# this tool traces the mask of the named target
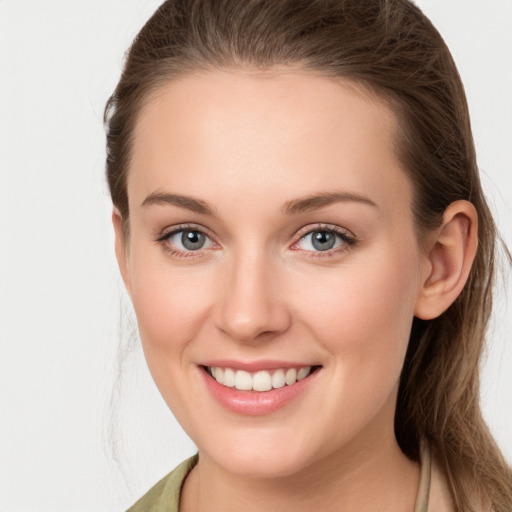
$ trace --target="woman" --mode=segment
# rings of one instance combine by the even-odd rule
[[[453,60],[437,31],[415,6],[406,0],[369,1],[178,0],[165,2],[141,31],[130,50],[122,78],[107,106],[108,146],[107,173],[113,201],[117,261],[135,309],[146,360],[162,396],[198,448],[198,456],[186,462],[159,483],[130,510],[391,510],[396,511],[509,510],[512,503],[512,474],[482,420],[478,402],[478,365],[491,304],[496,230],[480,186],[465,97]]]

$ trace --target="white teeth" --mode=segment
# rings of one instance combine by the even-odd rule
[[[268,371],[258,371],[253,377],[252,385],[252,389],[256,391],[267,391],[272,389],[272,377]]]
[[[291,368],[287,370],[285,377],[285,381],[287,385],[291,385],[296,382],[297,374],[297,370],[293,368]]]
[[[240,370],[236,372],[235,379],[235,385],[236,389],[241,390],[252,390],[252,379],[251,374],[245,371]]]
[[[273,375],[272,376],[272,387],[275,388],[280,388],[284,386],[285,384],[285,375],[284,370],[278,369],[280,370],[275,371]]]
[[[216,371],[215,372],[213,375],[217,382],[222,383],[223,381],[223,376],[224,372],[223,369],[218,367],[219,368],[215,368]]]
[[[300,368],[297,373],[297,380],[299,381],[303,379],[308,376],[311,370],[311,368],[310,367],[306,367],[304,368]]]
[[[236,371],[230,368],[212,367],[208,367],[213,378],[219,383],[224,386],[246,391],[252,390],[262,392],[280,388],[286,385],[290,386],[307,377],[311,372],[312,366],[307,367],[280,369],[274,370],[273,372],[264,370],[253,373],[241,370]]]
[[[224,381],[220,383],[228,387],[235,387],[235,373],[232,369],[228,368],[227,367],[224,371],[224,375],[223,377]]]

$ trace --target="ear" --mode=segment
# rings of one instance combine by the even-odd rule
[[[124,224],[122,216],[118,208],[114,206],[112,214],[112,219],[115,235],[115,251],[116,257],[122,278],[128,293],[131,298],[131,285],[129,275],[129,253],[126,236],[124,229]]]
[[[467,280],[476,253],[478,241],[478,218],[476,210],[470,202],[461,200],[451,203],[444,213],[442,224],[433,234],[429,242],[427,250],[427,258],[428,262],[426,274],[416,305],[415,316],[424,320],[428,320],[438,317],[453,303],[462,290]]]

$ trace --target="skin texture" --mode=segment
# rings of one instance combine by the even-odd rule
[[[138,119],[128,180],[130,237],[124,240],[120,216],[114,211],[117,255],[123,277],[133,302],[147,363],[163,398],[198,447],[201,460],[185,483],[181,510],[375,510],[412,511],[420,470],[401,453],[392,431],[397,388],[414,315],[429,319],[443,312],[456,297],[465,282],[476,246],[476,215],[471,205],[460,200],[448,209],[441,228],[419,243],[411,210],[413,189],[393,150],[396,119],[384,102],[350,84],[292,70],[275,72],[219,71],[191,75],[166,85],[148,100]],[[233,413],[216,402],[206,388],[201,364],[211,359],[231,359],[248,363],[267,359],[322,366],[300,396],[273,413],[255,417]],[[209,236],[202,250],[185,251],[178,235],[162,240],[164,234],[184,225]],[[354,242],[338,239],[333,251],[316,251],[307,235],[316,229],[339,230]],[[193,211],[184,204],[144,203],[151,194],[172,194],[194,198],[211,211]],[[307,209],[290,208],[290,202],[321,194],[345,194],[344,199]]]

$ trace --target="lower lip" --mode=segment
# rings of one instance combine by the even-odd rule
[[[203,369],[201,367],[201,372],[205,381],[207,388],[216,400],[227,409],[235,413],[250,416],[259,416],[272,413],[283,408],[304,392],[313,382],[320,370],[318,370],[301,380],[290,386],[286,385],[281,388],[273,389],[265,392],[249,391],[241,391],[234,388],[229,388],[220,384]]]

